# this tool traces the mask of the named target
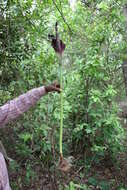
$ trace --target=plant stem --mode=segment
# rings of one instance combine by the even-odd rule
[[[61,158],[63,154],[62,149],[62,145],[63,131],[63,90],[62,92],[63,88],[63,83],[62,68],[62,56],[61,54],[59,62],[60,64],[60,88],[62,89],[60,93],[60,135],[59,140],[60,152]]]

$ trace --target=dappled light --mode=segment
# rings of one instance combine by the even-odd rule
[[[0,2],[0,190],[78,190],[82,189],[87,190],[127,190],[127,87],[127,57],[126,53],[127,47],[127,6],[126,1],[122,0],[58,0],[39,0],[9,1],[5,0]]]

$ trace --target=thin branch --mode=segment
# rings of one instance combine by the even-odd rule
[[[60,4],[61,11],[62,13],[62,4],[61,0],[59,0]]]
[[[52,0],[53,2],[53,3],[60,14],[64,22],[67,26],[69,30],[69,31],[72,35],[73,32],[66,20],[63,14],[62,10],[60,10],[55,1],[56,0]]]

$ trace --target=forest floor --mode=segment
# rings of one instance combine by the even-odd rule
[[[79,188],[75,188],[76,190],[80,189],[84,189],[85,190],[82,185],[86,184],[89,190],[119,190],[123,188],[125,188],[123,190],[127,189],[127,160],[125,160],[125,156],[126,156],[127,159],[127,155],[122,155],[121,155],[120,159],[121,163],[118,164],[120,165],[112,165],[110,161],[103,161],[99,164],[93,165],[93,163],[89,169],[85,166],[86,165],[78,167],[74,166],[70,171],[69,173],[62,173],[56,169],[52,170],[53,171],[46,169],[42,168],[38,165],[37,167],[37,165],[33,167],[34,171],[37,175],[38,176],[32,178],[32,175],[28,176],[26,177],[26,169],[22,167],[17,172],[15,171],[10,171],[10,178],[11,184],[16,185],[14,186],[19,188],[14,188],[14,190],[56,190],[67,189],[69,190],[69,186],[68,186],[71,180],[72,182],[76,184],[80,184],[82,186]],[[123,161],[122,159],[123,156]]]
[[[62,173],[57,169],[53,165],[49,167],[44,165],[36,160],[32,160],[28,163],[17,156],[16,152],[14,147],[16,142],[13,136],[12,129],[10,129],[1,131],[1,138],[6,148],[8,154],[14,161],[11,162],[9,166],[9,176],[12,188],[12,190],[74,190],[69,187],[70,182],[73,181],[73,184],[78,184],[75,189],[76,190],[80,189],[95,190],[127,190],[127,152],[121,153],[118,157],[115,163],[110,158],[106,158],[98,163],[93,161],[89,164],[82,162],[80,156],[75,156],[75,160],[71,169],[68,173]],[[2,138],[2,132],[9,138]],[[12,133],[12,136],[8,135]],[[86,184],[86,186],[82,185]],[[78,189],[79,184],[80,186]]]

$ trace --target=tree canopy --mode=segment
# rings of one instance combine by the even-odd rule
[[[72,173],[62,175],[56,166],[59,158],[59,140],[60,118],[60,98],[59,94],[49,94],[41,99],[38,104],[16,121],[9,123],[7,127],[1,129],[0,136],[4,143],[8,153],[14,160],[10,165],[9,171],[12,189],[18,190],[33,189],[64,189],[68,190],[79,189],[127,189],[127,183],[124,179],[126,173],[122,164],[126,159],[126,134],[125,125],[126,121],[121,120],[119,116],[119,102],[123,101],[126,97],[126,84],[127,79],[126,70],[126,51],[127,47],[126,38],[126,21],[124,13],[124,9],[126,6],[126,1],[120,0],[55,0],[2,0],[0,4],[0,106],[8,101],[33,88],[45,85],[60,80],[59,57],[52,47],[50,36],[55,35],[55,24],[58,22],[59,37],[66,47],[62,57],[63,85],[63,151],[66,158],[72,156],[74,157]],[[113,176],[113,171],[120,171],[120,175]],[[103,171],[108,171],[105,173],[99,174]]]

